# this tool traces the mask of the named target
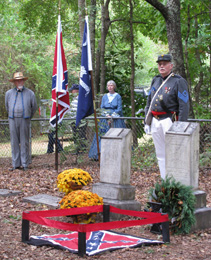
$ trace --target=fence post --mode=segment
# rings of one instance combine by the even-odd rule
[[[32,161],[32,132],[31,128],[32,128],[31,120],[30,120],[29,135],[29,163],[33,162]]]

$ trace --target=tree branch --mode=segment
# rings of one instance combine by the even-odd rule
[[[110,1],[111,0],[106,0],[105,6],[108,10],[108,8]]]
[[[117,21],[130,22],[130,20],[120,19],[115,19],[111,21],[110,20],[110,24]],[[146,24],[148,24],[146,22],[138,21],[132,21],[132,23]]]
[[[167,7],[157,0],[144,0],[147,2],[157,9],[163,16],[165,19],[166,21],[168,18],[168,11]]]
[[[205,11],[198,13],[190,17],[190,19],[192,19],[199,16],[206,14],[209,14],[209,11],[205,12]]]

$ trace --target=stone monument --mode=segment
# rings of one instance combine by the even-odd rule
[[[194,187],[194,194],[196,197],[195,213],[196,221],[193,227],[192,226],[192,231],[211,227],[211,208],[206,208],[206,194],[204,191],[198,190],[199,164],[199,124],[191,122],[182,122],[176,121],[170,128],[166,133],[165,139],[166,157],[166,172],[167,176],[172,176],[178,181],[185,185]]]
[[[101,149],[100,172],[100,182],[93,185],[92,191],[102,197],[103,197],[104,204],[108,204],[121,209],[136,210],[138,211],[142,208],[139,202],[135,201],[135,187],[130,185],[131,163],[131,155],[132,137],[132,133],[130,129],[116,128],[110,128],[108,132],[101,138]]]
[[[165,139],[166,159],[166,173],[168,176],[172,176],[178,181],[185,185],[194,187],[196,190],[198,187],[199,165],[199,124],[197,123],[185,122],[175,121],[166,133]]]

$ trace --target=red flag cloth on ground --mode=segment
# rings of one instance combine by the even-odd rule
[[[68,75],[66,62],[62,41],[62,36],[61,19],[59,14],[58,19],[58,29],[57,33],[55,50],[54,59],[53,73],[52,80],[52,103],[53,101],[51,113],[50,123],[54,128],[56,125],[56,106],[57,92],[58,94],[58,123],[62,123],[61,122],[66,112],[69,110],[70,106],[69,98],[68,85]]]
[[[109,250],[109,251],[129,247],[136,247],[144,245],[158,245],[164,243],[161,241],[143,238],[138,237],[130,235],[117,233],[116,232],[99,230],[100,231],[88,232],[86,234],[86,254],[90,256]],[[69,234],[46,235],[38,236],[31,236],[29,242],[31,244],[37,246],[47,245],[59,248],[68,250],[73,253],[78,253],[78,232],[73,232]]]

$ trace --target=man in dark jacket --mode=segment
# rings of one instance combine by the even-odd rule
[[[10,133],[12,153],[12,164],[13,168],[9,170],[19,169],[22,165],[24,171],[27,169],[29,162],[29,144],[30,126],[30,122],[37,108],[37,104],[34,92],[29,89],[24,87],[24,83],[28,78],[23,76],[23,72],[17,72],[13,74],[13,78],[9,81],[14,83],[15,88],[11,89],[6,92],[5,99],[5,103],[6,109],[8,113]]]
[[[172,73],[173,66],[172,59],[171,55],[167,54],[159,55],[157,60],[158,68],[160,75],[154,77],[152,81],[150,90],[145,111],[146,116],[151,104],[151,111],[153,116],[151,126],[145,125],[145,131],[147,134],[151,131],[152,136],[154,143],[160,171],[162,179],[164,179],[166,174],[165,171],[165,134],[171,126],[174,120],[183,121],[187,121],[188,117],[189,109],[189,101],[188,86],[186,80],[180,76]],[[166,81],[157,93],[158,89],[165,80]]]

